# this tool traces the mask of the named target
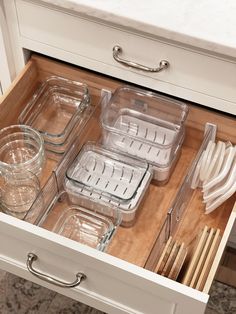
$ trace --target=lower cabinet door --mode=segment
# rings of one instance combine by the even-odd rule
[[[119,227],[106,253],[94,249],[54,233],[41,227],[0,212],[0,267],[3,269],[108,313],[189,314],[203,314],[209,297],[208,293],[232,228],[236,214],[235,198],[228,201],[220,211],[216,211],[211,215],[205,215],[200,204],[199,199],[196,207],[189,206],[180,225],[179,230],[175,236],[180,237],[189,245],[194,240],[205,224],[220,229],[221,240],[208,274],[204,288],[200,291],[146,269],[154,248],[171,200],[175,198],[182,181],[192,160],[197,153],[206,122],[217,122],[218,128],[218,137],[235,142],[235,118],[222,115],[195,107],[191,106],[186,126],[186,139],[182,150],[182,154],[170,181],[163,187],[158,187],[151,183],[149,194],[142,205],[134,226],[127,228]],[[92,102],[98,104],[101,99],[101,89],[113,91],[122,83],[75,67],[35,55],[29,61],[20,75],[13,83],[10,90],[3,98],[0,104],[0,128],[17,123],[19,115],[38,86],[44,79],[52,75],[57,75],[82,82],[87,84],[91,93]],[[57,168],[58,162],[47,157],[45,168],[41,180],[42,188],[50,176],[52,171]],[[99,116],[91,116],[99,128]],[[88,123],[85,128],[90,128]]]

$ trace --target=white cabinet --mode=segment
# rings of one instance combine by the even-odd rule
[[[15,76],[15,69],[14,62],[10,45],[8,30],[5,17],[5,12],[4,12],[2,0],[0,0],[0,91],[4,92],[10,85],[12,80]]]
[[[180,163],[177,167],[170,186],[158,188],[152,184],[150,194],[142,209],[135,225],[131,228],[120,228],[107,253],[100,252],[62,237],[42,228],[0,213],[0,267],[23,277],[109,313],[152,313],[203,314],[208,298],[208,293],[236,216],[235,198],[224,204],[222,211],[207,217],[203,212],[199,202],[197,208],[189,208],[177,236],[184,235],[190,242],[205,224],[220,228],[222,239],[208,275],[203,291],[198,291],[175,281],[166,278],[146,269],[146,265],[150,254],[153,250],[167,210],[176,194],[186,171],[200,144],[206,122],[216,123],[218,127],[218,137],[236,142],[234,117],[191,106],[187,124],[187,137]],[[14,45],[13,58],[19,75],[1,104],[0,127],[15,123],[19,114],[38,84],[49,75],[60,75],[87,83],[94,94],[94,100],[98,103],[101,89],[112,90],[124,83],[108,78],[104,74],[164,92],[234,114],[236,106],[235,80],[236,67],[234,62],[218,58],[126,31],[44,6],[35,1],[4,0],[11,41]],[[36,269],[46,274],[66,282],[74,281],[77,272],[83,272],[87,277],[77,288],[62,288],[32,276],[27,269],[27,255],[31,252],[39,257],[33,264]],[[158,73],[143,72],[134,68],[128,68],[113,59],[112,50],[117,43],[124,49],[120,57],[150,67],[158,65],[160,60],[167,60],[171,66]],[[38,56],[32,56],[21,73],[20,71],[29,55],[24,51],[36,52],[80,66],[75,67]],[[48,159],[44,184],[55,164]],[[101,72],[102,75],[80,69],[80,67]],[[93,128],[88,126],[88,133],[83,139],[92,134]],[[216,75],[216,68],[222,73],[220,77]],[[156,210],[155,206],[163,208],[163,212]],[[95,116],[97,125],[99,120]]]

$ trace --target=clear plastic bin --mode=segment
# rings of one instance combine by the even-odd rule
[[[103,143],[106,147],[110,147],[132,156],[143,159],[153,166],[154,170],[154,179],[160,183],[166,183],[179,156],[184,137],[184,122],[188,113],[188,106],[181,102],[159,95],[134,88],[123,87],[116,90],[116,91],[107,104],[103,106],[101,121],[103,129]]]
[[[152,177],[152,172],[146,162],[106,149],[97,144],[87,143],[83,147],[79,154],[66,172],[65,188],[72,198],[73,201],[80,202],[81,196],[84,200],[91,198],[98,203],[102,201],[108,207],[111,205],[116,206],[122,210],[122,225],[129,226],[133,224],[139,206],[146,192]]]

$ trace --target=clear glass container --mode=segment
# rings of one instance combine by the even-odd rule
[[[108,208],[112,205],[118,207],[122,213],[122,226],[131,226],[134,222],[139,207],[145,195],[152,177],[152,171],[146,162],[139,159],[131,158],[130,157],[105,148],[97,144],[86,143],[69,168],[66,173],[65,188],[73,202],[86,202],[86,199],[91,199],[98,204],[102,201]]]
[[[57,145],[63,145],[68,138],[72,130],[78,122],[79,124],[81,119],[80,115],[89,106],[90,100],[88,89],[86,85],[79,82],[59,77],[51,76],[40,86],[22,112],[19,118],[19,123],[29,125],[38,130],[43,135],[46,146],[55,145],[55,149],[57,150]]]
[[[53,199],[53,200],[46,209],[38,224],[40,226],[70,239],[97,249],[103,251],[106,249],[112,238],[121,219],[121,213],[117,208],[110,206],[109,210],[103,208],[99,208],[100,212],[96,212],[98,208],[94,208],[94,203],[90,201],[86,201],[86,206],[79,205],[71,201],[69,194],[64,191],[60,191]],[[42,203],[42,195],[40,201]]]
[[[145,160],[154,167],[154,179],[161,183],[166,182],[170,175],[172,167],[178,159],[179,154],[184,137],[184,122],[188,113],[188,106],[181,102],[149,92],[129,87],[122,87],[116,90],[116,91],[107,104],[103,106],[101,121],[103,129],[103,144],[107,147],[111,147],[122,152]]]
[[[145,162],[119,154],[110,150],[104,149],[101,145],[91,143],[87,143],[83,147],[78,155],[66,173],[67,178],[82,188],[85,187],[91,191],[96,191],[101,194],[110,198],[115,199],[120,202],[126,202],[133,198],[142,182],[148,168],[148,164]]]
[[[53,143],[45,142],[45,148],[51,155],[55,159],[59,158],[67,151],[74,141],[75,139],[79,137],[85,125],[88,121],[91,115],[95,108],[96,107],[91,104],[82,112],[77,116],[76,120],[77,120],[74,126],[69,135],[65,140],[64,143],[58,144]]]
[[[20,172],[29,171],[37,175],[41,173],[45,157],[44,154],[44,143],[43,139],[39,133],[31,127],[24,125],[13,125],[0,130],[0,171],[4,173],[7,171],[12,172],[16,171]]]

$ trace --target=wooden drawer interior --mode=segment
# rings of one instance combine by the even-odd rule
[[[217,138],[230,141],[236,144],[235,119],[231,116],[227,116],[192,105],[190,105],[190,110],[186,125],[186,138],[183,145],[182,153],[169,182],[163,186],[157,186],[151,183],[149,193],[138,213],[135,225],[129,228],[119,227],[107,251],[107,253],[141,267],[152,269],[156,261],[151,260],[157,239],[158,235],[165,221],[167,213],[184,177],[201,144],[203,136],[205,123],[210,122],[218,125]],[[45,78],[51,75],[57,75],[86,83],[89,87],[93,103],[98,106],[80,136],[80,143],[81,145],[88,140],[98,140],[101,134],[101,129],[99,121],[100,109],[99,103],[101,99],[100,94],[101,89],[113,91],[122,84],[121,82],[45,58],[40,56],[34,55],[28,63],[20,76],[13,84],[11,89],[2,100],[0,107],[1,112],[0,121],[0,129],[11,124],[16,124],[18,116],[37,87]],[[199,191],[195,191],[193,196],[182,219],[179,223],[177,230],[173,236],[179,241],[184,243],[190,248],[189,251],[187,261],[189,260],[193,250],[194,241],[197,236],[204,225],[220,229],[221,236],[224,232],[235,202],[235,195],[228,200],[219,208],[210,215],[205,215],[200,193]],[[47,156],[46,162],[41,179],[41,186],[43,187],[53,171],[57,166],[59,161]]]

